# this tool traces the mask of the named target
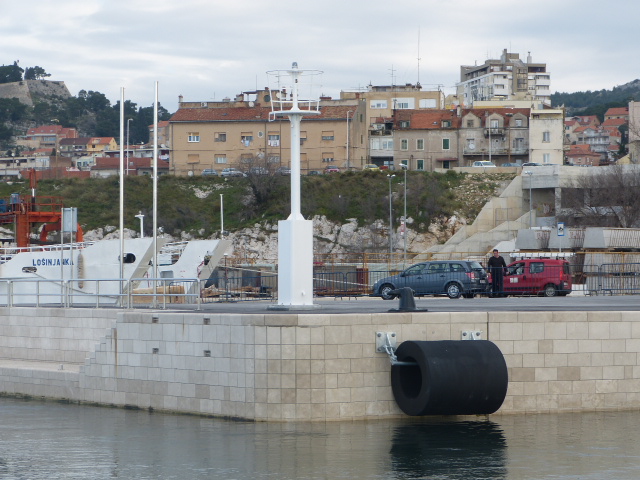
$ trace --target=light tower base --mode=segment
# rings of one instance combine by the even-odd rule
[[[278,222],[278,304],[267,307],[272,310],[309,309],[319,308],[313,304],[313,221],[304,219],[289,219]]]

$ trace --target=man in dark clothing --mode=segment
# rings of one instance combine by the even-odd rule
[[[505,261],[501,255],[500,257],[498,250],[494,248],[493,252],[493,256],[489,259],[488,264],[488,269],[492,279],[492,292],[494,297],[499,296],[503,296],[503,277],[506,270],[506,265]]]

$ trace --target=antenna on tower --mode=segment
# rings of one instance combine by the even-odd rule
[[[418,34],[418,49],[417,66],[418,70],[417,75],[417,84],[420,85],[420,59],[421,61],[420,54],[420,29],[419,27]]]

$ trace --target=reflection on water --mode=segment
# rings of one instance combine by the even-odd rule
[[[392,465],[399,478],[495,479],[497,480],[506,478],[506,451],[507,444],[501,428],[493,422],[434,422],[424,421],[420,423],[399,426],[395,429],[391,449]]]
[[[471,479],[528,480],[543,479],[582,480],[611,479],[628,480],[640,478],[640,413],[632,412],[491,417],[491,421],[482,419],[464,422],[446,419],[408,419],[363,422],[307,423],[267,423],[235,422],[197,417],[154,414],[146,412],[0,398],[0,479],[74,479],[91,480],[114,479],[284,479],[415,479],[452,480]]]

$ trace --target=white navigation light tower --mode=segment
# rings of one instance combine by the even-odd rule
[[[304,219],[301,213],[300,169],[300,126],[303,116],[320,115],[319,98],[311,95],[314,88],[313,80],[318,78],[322,72],[317,70],[299,70],[295,61],[290,70],[279,70],[267,72],[274,85],[270,87],[270,93],[272,109],[270,120],[285,117],[289,117],[291,132],[291,212],[288,218],[278,222],[278,296],[277,305],[272,306],[273,309],[295,309],[313,308],[313,221]],[[302,89],[308,89],[308,97],[304,99],[300,97]]]

